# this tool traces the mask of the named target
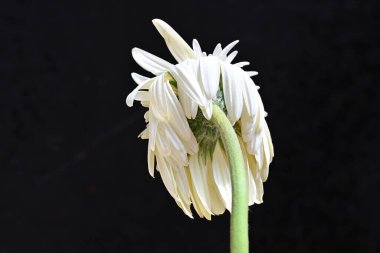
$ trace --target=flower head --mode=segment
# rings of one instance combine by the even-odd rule
[[[132,78],[138,85],[128,96],[126,101],[128,106],[132,106],[134,101],[138,101],[149,110],[145,113],[146,129],[138,136],[148,140],[148,171],[153,177],[155,169],[159,172],[167,189],[178,205],[188,216],[192,217],[191,203],[200,217],[211,219],[211,215],[218,215],[224,213],[225,209],[231,210],[231,181],[228,160],[217,128],[209,121],[213,112],[213,104],[217,105],[226,113],[238,136],[246,166],[248,185],[249,205],[262,202],[263,192],[263,183],[267,180],[269,168],[274,153],[270,133],[265,119],[266,115],[258,90],[251,77],[258,74],[253,71],[246,71],[242,69],[248,62],[232,63],[238,51],[229,52],[239,41],[233,42],[223,48],[218,44],[211,55],[203,52],[197,40],[193,40],[192,49],[166,22],[154,18],[153,23],[165,41],[177,64],[172,64],[139,48],[132,49],[132,56],[141,67],[152,73],[155,77],[146,77],[132,72]]]

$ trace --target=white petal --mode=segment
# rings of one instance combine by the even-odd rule
[[[242,100],[242,95],[243,97],[241,86],[241,78],[238,72],[235,71],[235,66],[221,62],[222,76],[223,90],[226,107],[228,112],[228,116],[232,122],[236,122],[240,117],[242,110],[243,101]]]
[[[150,95],[148,91],[139,91],[136,93],[135,100],[138,101],[149,101],[150,99]]]
[[[158,75],[169,70],[173,65],[170,63],[160,58],[141,49],[137,48],[133,48],[132,51],[132,55],[134,59],[141,67],[155,75]]]
[[[155,156],[153,152],[149,149],[148,150],[148,158],[147,156],[148,166],[149,173],[153,178],[154,176],[154,168]]]
[[[232,200],[232,190],[230,174],[229,165],[228,161],[225,155],[220,146],[220,144],[218,141],[215,148],[212,160],[213,177],[216,185],[217,185],[220,195],[223,201],[226,208],[231,212]]]
[[[183,87],[182,85],[178,85],[177,88],[178,93],[178,97],[184,111],[186,116],[188,119],[192,118],[192,104],[193,102],[189,96],[184,92]]]
[[[219,55],[222,50],[221,44],[219,43],[218,43],[215,48],[212,54],[215,56],[219,56]]]
[[[226,59],[227,55],[232,48],[240,41],[238,40],[236,40],[232,42],[225,47],[219,54],[219,59],[224,60]]]
[[[267,180],[269,172],[269,165],[272,161],[274,154],[273,150],[273,146],[271,136],[266,122],[264,120],[264,138],[263,142],[264,148],[265,162],[264,166],[261,170],[261,177],[264,183]]]
[[[211,213],[211,203],[208,190],[206,174],[207,170],[205,163],[202,160],[202,158],[198,157],[198,154],[193,155],[189,156],[189,168],[192,179],[193,184],[196,191],[199,197],[199,198],[207,212]]]
[[[229,63],[231,63],[238,53],[238,51],[234,51],[229,55],[228,56],[225,61]]]
[[[194,120],[195,119],[198,111],[198,107],[196,103],[192,102],[192,112],[191,116]]]
[[[240,146],[242,151],[245,162],[247,172],[247,176],[248,196],[248,205],[253,205],[257,199],[256,185],[254,179],[254,177],[250,168],[249,160],[248,160],[250,155],[248,154],[246,149],[245,144],[241,137],[238,137]]]
[[[219,192],[218,188],[213,179],[213,164],[212,157],[208,156],[207,157],[206,163],[207,171],[207,176],[206,174],[209,193],[211,204],[211,210],[213,214],[218,215],[224,213],[226,208],[225,207],[224,202],[219,193]]]
[[[167,136],[166,136],[164,127],[163,127],[159,124],[157,129],[156,142],[156,154],[159,154],[167,158],[168,157],[170,156],[173,150],[171,149],[169,144],[167,140]]]
[[[199,58],[203,56],[203,54],[200,46],[198,41],[195,39],[193,39],[193,49],[197,57],[199,57]]]
[[[207,99],[213,99],[215,96],[219,87],[220,71],[220,63],[217,57],[213,56],[208,56],[210,57],[204,57],[199,60],[200,62],[199,66],[200,70],[203,88],[205,92]]]
[[[165,22],[161,20],[155,18],[152,22],[158,31],[164,39],[167,45],[167,46],[171,53],[178,62],[181,62],[187,59],[192,59],[196,58],[196,56],[194,52],[191,48],[182,38],[176,31]]]
[[[132,79],[139,85],[143,84],[144,83],[151,78],[146,77],[136,73],[131,73]]]
[[[254,83],[253,82],[250,78],[244,75],[243,74],[243,78],[242,87],[243,91],[244,105],[247,112],[249,116],[254,117],[256,114],[258,107],[258,102],[260,98]]]
[[[151,104],[150,109],[155,117],[159,120],[162,121],[166,122],[168,116],[170,112],[169,111],[167,104],[166,94],[165,94],[163,86],[164,84],[164,76],[162,75],[158,77],[157,78],[156,82],[153,83],[150,90],[151,92]]]
[[[250,64],[249,62],[245,61],[244,62],[240,62],[233,64],[236,66],[240,68],[241,68]]]
[[[254,71],[247,71],[246,73],[251,77],[258,75],[258,72]]]
[[[148,128],[144,129],[138,136],[139,138],[144,139],[149,139],[149,134],[148,130],[149,132]]]
[[[181,202],[177,201],[177,203],[184,212],[187,215],[191,218],[193,218],[190,206],[191,202],[190,198],[191,198],[190,186],[189,185],[187,177],[185,171],[183,167],[182,167],[172,171],[176,182],[178,195],[181,200]]]
[[[259,204],[263,202],[263,197],[264,191],[263,186],[263,182],[259,173],[259,171],[258,164],[257,164],[252,156],[248,156],[250,157],[248,159],[251,172],[254,179],[256,192],[255,200],[256,201],[254,202]]]
[[[177,134],[181,136],[184,140],[188,140],[190,138],[191,134],[191,130],[185,116],[185,114],[179,102],[170,85],[168,81],[165,82],[163,89],[165,90],[167,102],[168,110],[170,112],[170,116],[169,123],[170,121],[172,127],[175,129]]]
[[[166,188],[172,197],[177,200],[178,199],[179,199],[177,194],[175,180],[174,181],[172,170],[167,163],[164,158],[160,156],[156,156],[157,164],[158,171],[159,171],[163,182]]]
[[[165,136],[166,144],[170,145],[169,149],[171,150],[171,156],[175,161],[178,165],[185,166],[187,165],[187,154],[185,148],[180,139],[175,133],[168,125],[165,129]]]
[[[210,120],[212,116],[212,100],[209,100],[206,106],[200,106],[201,109],[204,116],[207,120]]]
[[[178,85],[182,85],[183,91],[195,102],[200,105],[205,105],[206,101],[199,84],[190,67],[185,64],[177,64],[170,72],[176,80]]]
[[[149,89],[156,80],[156,78],[153,78],[146,81],[146,82],[139,85],[128,95],[126,99],[126,103],[129,107],[133,106],[133,101],[134,101],[137,94],[139,90],[144,89]]]
[[[149,141],[148,145],[150,150],[154,151],[155,149],[155,145],[157,133],[158,122],[157,121],[153,116],[153,115],[150,110],[149,113],[149,122],[148,126],[149,130]]]

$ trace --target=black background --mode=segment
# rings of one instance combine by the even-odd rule
[[[379,111],[375,102],[379,96],[379,5],[374,1],[217,1],[151,1],[82,1],[74,3],[51,1],[2,1],[0,11],[0,162],[0,253],[29,252],[228,252],[229,213],[216,217],[210,222],[197,217],[193,220],[186,217],[168,194],[159,177],[154,179],[149,176],[146,163],[146,142],[136,138],[144,127],[143,108],[137,103],[133,109],[125,105],[125,97],[135,86],[129,72],[146,73],[133,61],[130,52],[135,45],[174,63],[163,41],[151,23],[151,19],[160,18],[168,22],[189,42],[196,37],[204,50],[210,52],[219,41],[224,45],[239,38],[237,60],[251,61],[250,69],[260,72],[254,80],[261,87],[260,92],[269,115],[268,120],[275,147],[275,156],[265,188],[264,204],[250,207],[251,245],[254,252],[380,252],[378,205],[380,188],[378,152]]]

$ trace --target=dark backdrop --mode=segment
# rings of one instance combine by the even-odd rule
[[[189,43],[196,37],[209,53],[219,41],[224,45],[236,39],[240,39],[238,60],[250,60],[252,69],[261,73],[253,79],[261,86],[260,92],[269,115],[268,120],[275,147],[275,156],[265,188],[264,204],[250,207],[251,244],[255,252],[379,252],[379,196],[380,186],[378,156],[379,111],[375,104],[379,96],[379,48],[379,5],[374,1],[233,1],[151,1],[82,1],[75,3],[51,1],[2,1],[0,11],[0,160],[0,252],[228,252],[229,213],[215,218],[210,222],[197,218],[191,220],[184,215],[167,192],[159,178],[154,179],[149,176],[146,163],[146,142],[136,138],[144,126],[143,107],[126,108],[125,97],[135,87],[129,72],[145,73],[133,62],[130,52],[134,45],[174,62],[161,38],[151,23],[152,18],[166,19]]]

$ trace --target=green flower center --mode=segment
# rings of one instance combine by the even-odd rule
[[[210,121],[205,118],[199,108],[195,119],[188,119],[189,125],[198,143],[199,147],[199,153],[205,157],[208,155],[212,156],[217,142],[220,137],[219,129]],[[222,91],[219,89],[216,96],[213,100],[213,103],[217,105],[226,113],[226,107],[224,102],[223,95]]]

